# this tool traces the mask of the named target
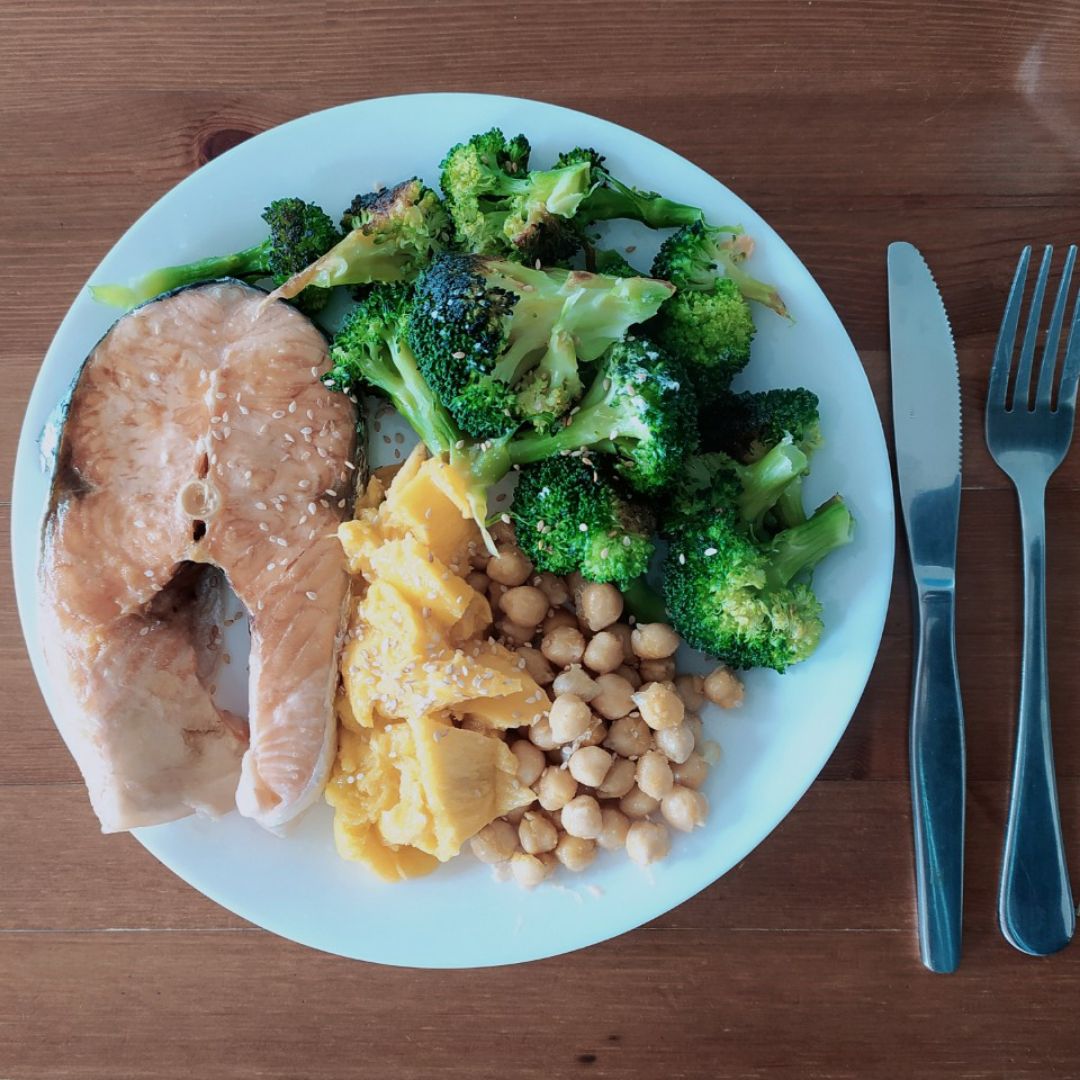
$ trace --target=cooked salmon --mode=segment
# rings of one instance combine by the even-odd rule
[[[73,390],[59,447],[40,565],[44,650],[61,704],[56,721],[86,780],[92,803],[105,832],[174,820],[196,811],[219,815],[234,806],[271,829],[284,824],[312,803],[324,785],[333,751],[332,703],[349,584],[335,529],[351,502],[356,446],[356,405],[321,384],[329,362],[324,337],[306,317],[283,303],[264,304],[265,294],[237,282],[217,282],[187,289],[148,304],[120,319],[88,358]],[[214,703],[215,656],[220,658],[222,574],[248,612],[251,633],[249,717],[233,716]]]

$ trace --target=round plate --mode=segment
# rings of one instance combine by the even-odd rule
[[[184,180],[141,217],[115,245],[92,276],[94,282],[121,280],[154,267],[246,246],[263,236],[259,212],[273,198],[292,194],[317,201],[333,213],[360,191],[416,174],[434,184],[442,155],[451,144],[492,126],[528,134],[541,167],[561,150],[582,144],[600,149],[616,177],[705,208],[711,222],[741,222],[758,243],[750,270],[779,286],[795,320],[790,324],[762,308],[746,386],[805,385],[820,394],[826,439],[807,484],[811,501],[842,490],[858,520],[857,540],[818,569],[814,585],[825,605],[827,631],[814,658],[784,674],[749,672],[743,709],[705,714],[706,728],[723,750],[705,789],[713,809],[707,827],[674,838],[670,857],[644,872],[622,856],[604,854],[581,876],[565,872],[530,893],[498,880],[467,853],[419,881],[387,885],[333,852],[329,807],[316,806],[285,837],[274,836],[235,814],[216,822],[194,818],[135,832],[141,843],[176,874],[229,910],[277,934],[328,952],[388,964],[424,967],[462,967],[516,963],[570,951],[607,939],[659,916],[710,884],[748,854],[784,817],[818,774],[849,722],[869,674],[880,640],[890,587],[894,536],[891,478],[882,428],[860,361],[832,306],[795,254],[751,208],[701,169],[648,138],[592,116],[532,101],[482,95],[432,94],[364,101],[303,117],[246,141]],[[20,616],[38,681],[50,707],[55,699],[37,640],[36,562],[49,482],[40,440],[50,413],[66,394],[83,361],[115,316],[82,292],[64,319],[43,363],[27,410],[16,461],[12,519],[14,571]],[[621,224],[614,233],[617,244],[639,246],[632,259],[647,269],[655,241],[644,229]],[[821,836],[822,853],[836,838]]]

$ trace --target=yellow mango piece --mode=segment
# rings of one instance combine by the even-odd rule
[[[386,730],[364,731],[356,732],[342,729],[339,733],[338,753],[325,790],[325,800],[353,823],[374,822],[384,810],[396,804],[399,798],[399,773],[395,764],[393,743]]]
[[[361,862],[383,880],[393,882],[420,877],[429,874],[440,865],[439,860],[430,855],[408,846],[393,846],[385,843],[374,824],[351,824],[338,814],[334,820],[334,839],[337,852],[344,859]]]
[[[470,716],[495,729],[507,729],[531,724],[547,713],[550,707],[550,700],[544,690],[520,666],[518,657],[499,643],[490,642],[482,647],[475,662],[501,677],[504,681],[492,680],[484,684],[484,691],[482,695],[460,701],[454,706],[454,713],[462,717]],[[506,692],[502,690],[511,679],[519,684],[514,690]]]
[[[346,557],[348,569],[351,574],[369,574],[371,555],[383,544],[384,538],[375,511],[365,510],[352,520],[343,522],[338,526],[337,535]]]
[[[392,515],[395,501],[414,479],[428,456],[428,451],[423,443],[418,443],[403,462],[399,466],[395,466],[392,480],[386,491],[385,511]]]

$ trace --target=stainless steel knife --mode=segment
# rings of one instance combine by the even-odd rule
[[[961,947],[965,801],[965,757],[964,724],[955,650],[955,576],[961,479],[961,409],[956,351],[948,318],[933,276],[919,251],[909,243],[892,243],[887,255],[893,407],[898,480],[913,576],[915,611],[915,651],[910,728],[910,756],[920,948],[923,964],[934,972],[951,972],[958,966]]]

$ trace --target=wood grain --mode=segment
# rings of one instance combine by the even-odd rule
[[[0,1080],[199,1077],[414,1080],[554,1077],[880,1079],[1080,1077],[1075,1015],[1080,969],[1076,947],[1041,962],[1019,956],[995,932],[994,901],[1018,678],[1019,554],[1014,496],[982,445],[982,401],[1002,300],[1020,245],[1076,241],[1080,224],[1080,6],[1029,0],[758,0],[754,4],[551,0],[542,6],[467,0],[339,3],[323,0],[164,4],[143,0],[0,0],[0,240],[5,272],[0,302],[0,471],[10,477],[18,425],[42,354],[70,302],[119,233],[182,177],[247,137],[306,112],[366,96],[439,89],[518,94],[583,109],[635,128],[687,155],[750,201],[802,256],[848,326],[889,429],[884,246],[901,237],[921,245],[936,273],[957,335],[965,416],[959,647],[969,731],[970,773],[965,963],[954,978],[931,977],[918,966],[914,936],[905,740],[911,658],[909,597],[902,548],[880,659],[848,732],[812,790],[754,854],[704,893],[640,931],[581,953],[523,968],[440,974],[369,967],[313,953],[252,928],[173,878],[129,837],[102,837],[32,680],[15,611],[8,550],[0,552],[0,675],[4,740],[0,758]],[[1080,634],[1080,455],[1074,453],[1053,480],[1048,504],[1052,691],[1067,843],[1073,867],[1080,866],[1080,677],[1072,652]],[[0,492],[0,531],[11,527],[7,490]]]

